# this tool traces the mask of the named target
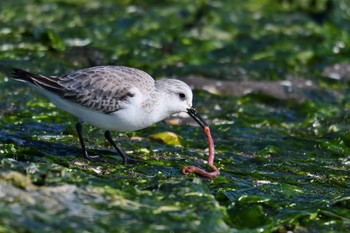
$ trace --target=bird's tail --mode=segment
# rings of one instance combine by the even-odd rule
[[[33,80],[40,78],[41,75],[38,75],[18,68],[12,68],[12,78],[21,81],[28,82],[34,84],[35,84],[35,81]]]
[[[59,95],[62,95],[64,92],[64,88],[60,85],[58,81],[59,81],[57,77],[51,76],[47,76],[36,74],[20,69],[16,68],[12,68],[12,78],[21,81],[25,82],[34,86],[37,86],[43,88]]]

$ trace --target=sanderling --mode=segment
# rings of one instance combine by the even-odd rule
[[[109,131],[119,131],[124,132],[140,130],[169,117],[176,113],[186,112],[203,128],[208,125],[204,121],[192,106],[192,102],[193,96],[192,91],[188,85],[180,80],[172,79],[155,80],[148,74],[140,70],[132,68],[120,66],[99,66],[80,70],[70,74],[58,77],[41,75],[32,73],[16,68],[12,70],[14,79],[25,82],[44,94],[58,107],[74,115],[79,118],[76,128],[85,159],[93,159],[96,157],[88,155],[82,134],[82,123],[85,122],[101,129],[105,130],[105,137],[110,144],[116,149],[123,159],[125,164],[127,156],[113,140]]]

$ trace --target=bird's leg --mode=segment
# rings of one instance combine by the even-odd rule
[[[76,124],[76,128],[78,135],[79,139],[82,149],[84,159],[95,161],[96,160],[100,160],[99,157],[100,156],[90,156],[87,151],[86,148],[84,140],[82,134],[82,123],[84,123],[80,121]]]
[[[105,137],[110,144],[115,148],[122,158],[123,162],[123,164],[126,164],[127,160],[127,156],[119,146],[114,142],[112,138],[109,130],[106,130],[104,136],[105,134]]]

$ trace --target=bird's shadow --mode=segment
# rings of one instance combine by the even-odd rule
[[[14,151],[7,151],[5,155],[6,157],[10,157],[22,161],[33,161],[42,160],[38,158],[46,158],[54,161],[60,164],[68,166],[78,160],[84,162],[84,164],[97,164],[101,165],[106,164],[123,164],[121,156],[117,153],[111,150],[97,149],[92,148],[88,150],[91,155],[98,155],[101,159],[94,161],[89,161],[83,158],[82,151],[80,147],[68,144],[51,142],[47,141],[42,141],[33,139],[29,139],[17,134],[0,131],[0,143],[4,145],[12,144],[16,147],[21,148]]]

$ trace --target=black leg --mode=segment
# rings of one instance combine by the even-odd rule
[[[78,135],[79,139],[82,149],[84,159],[90,160],[93,161],[101,161],[101,160],[98,155],[94,156],[89,155],[86,149],[85,143],[82,135],[82,123],[84,122],[79,122],[76,124],[76,128]]]
[[[126,164],[127,160],[127,156],[119,146],[114,142],[112,138],[109,130],[108,130],[106,131],[105,132],[105,137],[110,144],[114,147],[121,156],[123,161],[123,164]]]
[[[84,140],[82,136],[82,122],[78,122],[76,125],[76,129],[78,134],[79,139],[82,149],[83,153],[83,157],[86,159],[89,159],[89,156],[87,152]]]

